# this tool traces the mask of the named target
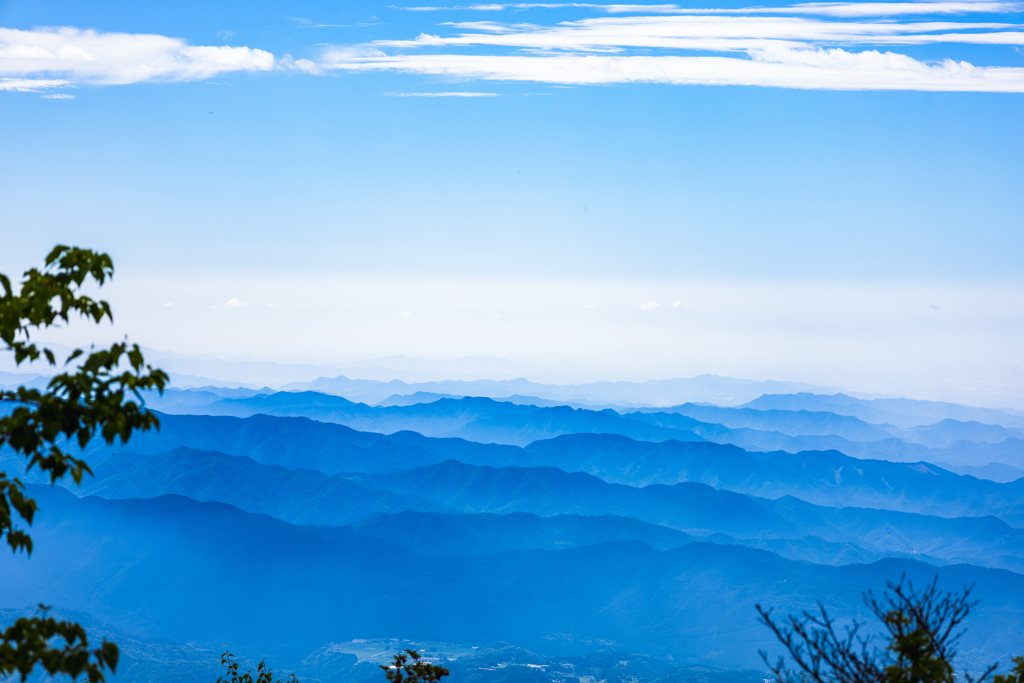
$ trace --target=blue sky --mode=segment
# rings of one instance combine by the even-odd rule
[[[852,3],[758,6],[733,1],[692,5],[471,6],[413,11],[417,3],[0,2],[0,187],[5,237],[0,272],[20,272],[57,241],[92,246],[113,253],[120,273],[110,294],[122,312],[117,323],[149,346],[193,353],[330,361],[396,353],[435,357],[497,355],[567,369],[565,379],[658,377],[709,372],[847,386],[860,390],[1024,405],[1023,307],[1024,199],[1024,14],[1021,3]]]

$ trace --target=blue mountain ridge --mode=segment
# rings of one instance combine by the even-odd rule
[[[881,424],[891,424],[904,429],[933,424],[942,420],[972,421],[1012,428],[1024,428],[1024,416],[1010,411],[976,407],[946,402],[893,398],[861,399],[839,393],[828,395],[801,392],[797,393],[768,393],[736,407],[760,410],[802,410],[827,412],[856,417],[868,423]]]
[[[261,415],[245,418],[164,415],[162,431],[139,434],[131,440],[130,449],[141,453],[157,453],[183,446],[252,457],[259,463],[318,470],[328,474],[400,470],[454,459],[471,464],[499,466],[550,465],[569,472],[584,471],[611,482],[631,485],[691,481],[768,498],[791,495],[818,505],[872,507],[951,517],[997,515],[1016,520],[1024,500],[1024,480],[1003,484],[955,474],[932,465],[856,459],[835,451],[783,452],[756,452],[708,442],[644,442],[613,434],[575,434],[534,442],[525,448],[472,442],[459,439],[434,439],[407,431],[389,435],[361,432],[343,426],[300,418],[284,418]],[[115,450],[97,444],[90,452],[100,457]]]
[[[1003,484],[955,474],[926,463],[900,463],[852,458],[836,451],[810,451],[795,453],[745,451],[735,446],[706,443],[686,444],[672,441],[657,443],[636,441],[615,435],[577,434],[536,442],[519,452],[513,463],[521,465],[547,464],[568,471],[584,471],[611,482],[637,484],[695,481],[726,489],[769,498],[791,495],[819,505],[873,507],[952,517],[999,514],[1018,505],[1024,491],[1024,479]]]
[[[819,597],[843,620],[856,614],[861,589],[877,588],[904,571],[918,583],[938,574],[944,587],[976,583],[981,605],[962,644],[962,664],[974,667],[1017,651],[1024,624],[1024,575],[961,564],[939,568],[908,560],[884,560],[873,564],[829,567],[785,560],[769,552],[731,545],[692,543],[662,552],[637,541],[605,542],[563,550],[513,550],[477,557],[425,556],[392,540],[332,538],[329,529],[301,527],[218,503],[201,503],[179,496],[113,501],[95,497],[78,498],[60,488],[30,487],[42,507],[32,530],[38,546],[31,559],[19,554],[0,557],[5,602],[22,605],[40,600],[79,610],[144,637],[170,638],[180,642],[213,642],[297,660],[327,642],[400,633],[412,639],[452,642],[504,640],[549,653],[577,639],[601,640],[659,656],[730,666],[757,666],[757,647],[775,649],[767,633],[752,617],[755,602],[787,612],[809,607]]]
[[[540,407],[496,401],[488,398],[471,397],[447,399],[404,406],[375,407],[316,392],[279,392],[271,395],[240,399],[223,399],[202,407],[203,414],[246,417],[256,414],[308,417],[320,421],[344,424],[357,430],[382,432],[411,431],[434,437],[459,437],[474,441],[524,446],[532,441],[566,433],[619,433],[635,438],[650,440],[674,439],[699,441],[704,440],[691,431],[660,427],[625,418],[613,410],[597,411],[566,406]]]
[[[610,484],[581,473],[570,474],[553,467],[481,467],[451,461],[404,472],[359,477],[360,481],[372,483],[395,493],[415,494],[465,513],[526,511],[542,515],[565,514],[613,514],[687,530],[706,529],[752,539],[819,539],[832,544],[850,543],[872,552],[938,557],[951,562],[967,561],[1024,570],[1024,529],[1016,529],[994,517],[949,518],[866,508],[817,506],[791,497],[774,500],[744,496],[694,483],[637,487]],[[779,553],[789,556],[780,544]]]
[[[243,398],[226,398],[203,404],[178,401],[167,408],[173,412],[241,416],[260,414],[307,417],[321,421],[344,424],[355,429],[385,433],[408,430],[434,437],[457,437],[475,441],[525,446],[533,441],[570,433],[615,433],[646,441],[678,440],[729,443],[751,450],[769,451],[836,450],[860,458],[914,462],[921,461],[976,466],[997,462],[1024,468],[1024,449],[997,448],[1001,442],[1024,434],[997,426],[947,420],[937,425],[905,430],[886,425],[871,425],[855,418],[826,412],[737,409],[687,404],[663,410],[619,413],[611,409],[595,410],[565,406],[540,406],[475,397],[445,398],[419,403],[375,407],[316,392],[279,392]]]
[[[670,535],[670,529],[687,529],[713,541],[767,548],[785,557],[830,564],[892,556],[916,557],[938,564],[964,561],[982,565],[1024,570],[1024,533],[993,517],[948,518],[860,508],[818,507],[790,497],[775,501],[716,490],[703,484],[685,483],[638,488],[608,483],[593,476],[546,467],[481,468],[450,461],[414,470],[367,477],[355,475],[364,484],[306,469],[290,470],[274,465],[261,465],[247,457],[183,448],[153,455],[118,453],[94,465],[95,478],[87,478],[76,492],[116,499],[178,494],[202,501],[226,502],[251,513],[264,513],[294,524],[351,525],[366,534],[371,517],[376,525],[396,525],[394,513],[410,524],[449,524],[463,531],[445,535],[447,548],[479,546],[483,537],[495,548],[555,548],[630,537],[658,547],[695,540],[688,534]],[[413,514],[448,512],[481,512],[525,511],[551,518],[516,522],[502,515],[488,514],[473,522],[474,515]],[[426,552],[410,533],[392,530],[422,552]],[[502,534],[522,541],[511,546]]]
[[[333,641],[386,634],[451,642],[505,640],[551,655],[597,644],[702,664],[742,666],[764,640],[749,611],[751,598],[792,610],[819,596],[852,614],[859,590],[881,586],[907,566],[919,581],[936,574],[1002,588],[986,635],[964,654],[975,663],[1019,648],[1003,636],[1020,628],[1023,595],[1012,574],[986,574],[981,565],[1024,571],[1024,531],[1006,524],[1024,518],[1024,481],[1002,484],[954,474],[935,465],[852,458],[836,451],[758,452],[708,441],[648,440],[595,431],[533,441],[525,447],[426,436],[411,431],[363,432],[340,424],[260,414],[248,418],[162,414],[163,430],[137,435],[126,447],[95,444],[85,454],[97,475],[83,483],[81,500],[48,487],[31,489],[43,508],[33,529],[38,551],[30,561],[19,555],[0,562],[1,607],[23,606],[37,600],[85,611],[139,637],[233,646],[297,661]],[[642,427],[686,431],[608,412],[463,400],[442,400],[416,419],[457,421],[482,405],[501,429],[522,428],[542,433],[631,422]],[[643,419],[695,421],[697,430],[729,429],[676,413],[643,413]],[[313,396],[326,409],[369,409],[335,397]],[[212,607],[242,603],[241,612],[218,624]],[[436,624],[409,615],[389,620],[380,614],[404,610],[437,615]],[[0,452],[0,470],[25,463]],[[721,603],[721,614],[699,611]]]
[[[298,382],[279,387],[284,391],[314,391],[348,397],[354,400],[377,403],[392,395],[420,392],[499,398],[515,395],[526,395],[564,403],[585,402],[592,404],[645,405],[671,405],[687,400],[732,405],[766,394],[778,394],[796,391],[820,391],[824,388],[799,383],[772,381],[757,381],[706,374],[691,378],[678,378],[640,382],[618,381],[603,381],[574,385],[541,384],[522,378],[507,380],[446,380],[412,383],[395,380],[386,382],[348,378],[344,376],[324,377],[308,382]]]

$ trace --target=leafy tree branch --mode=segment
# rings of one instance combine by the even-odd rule
[[[26,472],[37,466],[54,484],[68,475],[79,485],[84,473],[92,474],[87,462],[64,450],[71,443],[82,449],[97,435],[110,445],[118,439],[125,444],[134,432],[159,428],[158,416],[146,410],[141,391],[155,390],[162,393],[168,381],[167,374],[146,364],[139,346],[121,342],[104,349],[74,350],[63,364],[64,371],[51,378],[45,391],[20,387],[0,392],[0,403],[14,407],[0,419],[0,448],[8,448],[26,458]],[[113,263],[109,255],[79,248],[57,245],[46,258],[44,268],[26,270],[16,290],[7,276],[0,273],[0,336],[6,351],[13,352],[16,364],[43,359],[51,368],[59,365],[53,351],[34,342],[32,336],[42,330],[67,324],[76,316],[98,323],[114,320],[109,303],[82,294],[83,287],[91,283],[101,286],[114,275]],[[0,642],[0,675],[19,673],[23,682],[38,663],[50,674],[67,673],[74,678],[84,673],[92,683],[104,681],[104,669],[115,671],[118,658],[117,645],[104,641],[100,647],[90,651],[84,629],[77,624],[49,619],[44,608],[40,617],[20,619],[3,633]],[[34,500],[26,496],[23,481],[0,471],[0,534],[15,553],[33,551],[33,542],[27,530],[15,526],[17,517],[30,527],[38,507]],[[51,640],[64,638],[64,647],[50,646]]]
[[[768,627],[788,651],[796,669],[787,669],[784,656],[772,664],[764,650],[760,655],[779,683],[955,683],[953,661],[957,653],[956,646],[964,632],[960,626],[978,603],[970,598],[973,587],[966,587],[959,592],[944,592],[937,589],[937,577],[923,589],[917,591],[904,575],[898,583],[888,582],[886,591],[879,598],[869,591],[863,595],[864,602],[882,623],[886,637],[862,635],[866,623],[855,620],[840,633],[836,627],[836,621],[819,601],[817,613],[807,612],[778,621],[772,618],[772,610],[756,606],[761,622]],[[998,667],[996,663],[975,678],[965,671],[963,679],[969,683],[984,683]],[[1000,683],[1018,683],[1002,676],[995,679]],[[1024,673],[1024,663],[1017,666]]]
[[[265,660],[261,660],[257,666],[256,678],[253,678],[251,669],[240,674],[238,662],[230,651],[225,651],[221,657],[221,664],[225,666],[227,670],[225,674],[218,678],[217,683],[274,683],[273,671],[265,665]],[[286,679],[276,679],[280,683],[299,683],[293,673]]]
[[[393,656],[393,664],[379,667],[384,670],[389,683],[439,683],[442,678],[449,675],[449,670],[443,667],[420,661],[422,657],[416,650],[405,649],[404,653],[399,653]],[[411,658],[412,663],[408,663]]]

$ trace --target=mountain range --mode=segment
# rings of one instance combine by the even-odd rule
[[[524,448],[449,438],[437,439],[410,432],[383,435],[301,418],[286,418],[258,415],[248,418],[164,415],[162,431],[139,434],[128,445],[133,452],[155,454],[181,446],[250,457],[259,463],[317,470],[329,475],[347,472],[389,472],[438,463],[451,459],[471,464],[494,466],[553,466],[568,472],[586,472],[610,482],[630,485],[671,484],[688,481],[768,498],[790,495],[820,505],[870,507],[948,516],[995,515],[1013,524],[1024,518],[1024,480],[1001,483],[959,475],[927,463],[902,463],[852,458],[836,451],[758,452],[710,442],[638,441],[614,434],[572,434],[535,442]],[[117,450],[97,446],[93,453],[100,456]]]
[[[564,434],[589,433],[614,433],[645,441],[707,441],[737,445],[748,450],[769,451],[837,450],[857,458],[913,462],[924,461],[953,468],[978,468],[994,463],[1005,466],[992,471],[992,476],[1006,482],[1024,475],[1024,429],[944,419],[936,423],[901,429],[889,424],[870,424],[855,417],[815,411],[716,407],[688,404],[657,410],[618,411],[529,404],[529,397],[517,397],[515,402],[470,397],[429,399],[420,403],[393,400],[386,406],[371,406],[331,395],[314,392],[281,392],[200,402],[189,392],[178,392],[167,401],[153,403],[175,413],[245,416],[260,414],[308,417],[319,421],[340,423],[359,430],[387,433],[408,430],[435,437],[457,437],[475,441],[525,446],[532,442]],[[985,471],[965,470],[980,475]]]
[[[148,405],[161,407],[161,428],[109,446],[96,438],[81,454],[93,467],[80,486],[46,487],[36,472],[22,476],[41,508],[32,525],[35,553],[0,556],[0,607],[8,615],[42,600],[126,643],[125,681],[208,677],[211,660],[226,648],[322,683],[369,683],[380,678],[379,656],[397,643],[463,653],[450,665],[457,683],[758,683],[758,647],[772,648],[771,634],[755,620],[754,604],[775,606],[781,614],[807,609],[821,598],[845,625],[859,614],[862,590],[879,590],[905,572],[918,585],[937,575],[944,588],[975,584],[981,602],[961,649],[961,664],[974,667],[1024,651],[1016,635],[1024,629],[1024,479],[1014,476],[1024,438],[1014,413],[1002,411],[999,423],[983,409],[904,401],[876,402],[835,395],[763,396],[741,407],[676,402],[660,408],[560,402],[520,392],[504,400],[447,393],[389,394],[376,406],[321,392],[212,387],[172,392]],[[25,461],[0,448],[0,470],[21,475]],[[390,644],[370,656],[351,640]]]
[[[415,640],[516,642],[543,653],[578,649],[578,640],[610,642],[621,648],[726,666],[758,667],[757,648],[775,649],[767,632],[752,618],[754,602],[785,612],[806,608],[818,597],[845,620],[856,614],[860,591],[906,572],[918,584],[938,573],[943,586],[976,585],[981,604],[960,649],[968,667],[1017,651],[1024,622],[1024,575],[961,564],[939,568],[910,560],[889,559],[870,564],[830,567],[786,560],[770,552],[731,545],[697,542],[662,551],[638,541],[603,542],[562,550],[512,550],[481,556],[423,555],[397,541],[368,538],[338,538],[328,529],[298,526],[219,503],[204,503],[177,496],[113,501],[45,488],[30,490],[42,507],[33,529],[38,546],[30,561],[22,555],[0,557],[6,600],[27,604],[45,599],[127,627],[141,636],[187,642],[213,642],[295,661],[327,641],[401,634]]]
[[[916,557],[938,564],[968,561],[978,565],[1014,568],[1024,567],[1024,532],[992,516],[952,518],[869,508],[817,506],[792,497],[773,499],[748,496],[695,482],[633,486],[609,483],[588,473],[567,472],[552,466],[500,467],[476,466],[450,460],[405,471],[330,476],[312,469],[292,469],[257,462],[248,457],[181,447],[161,454],[113,453],[93,466],[95,477],[86,479],[79,492],[114,499],[180,494],[197,500],[229,503],[251,513],[264,513],[291,523],[333,526],[369,524],[383,524],[387,513],[435,513],[423,519],[467,529],[466,513],[492,513],[480,519],[496,530],[483,535],[502,548],[500,525],[509,512],[524,512],[547,518],[545,533],[533,533],[534,545],[508,547],[556,548],[558,543],[581,545],[594,538],[642,540],[659,548],[699,538],[771,549],[784,556],[832,565],[854,557],[864,560],[888,556]],[[565,518],[585,516],[589,535],[559,528],[584,523]],[[462,533],[447,545],[480,543],[473,536]],[[525,538],[524,526],[511,537]],[[456,525],[456,517],[436,513],[463,513]],[[669,535],[669,528],[690,533]],[[405,521],[421,518],[404,514]]]

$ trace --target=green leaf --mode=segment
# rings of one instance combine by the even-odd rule
[[[93,474],[87,463],[63,450],[65,441],[84,449],[97,434],[108,443],[127,442],[135,432],[160,428],[157,417],[145,409],[141,392],[155,390],[162,393],[170,378],[163,371],[147,366],[139,346],[122,343],[90,352],[78,367],[52,378],[44,391],[19,387],[12,391],[0,391],[0,401],[15,403],[14,409],[0,419],[0,445],[26,458],[26,470],[38,467],[54,484],[69,474],[78,486],[85,474]],[[53,326],[67,324],[75,315],[97,323],[114,318],[109,303],[80,293],[88,279],[101,286],[114,274],[113,261],[107,254],[57,244],[46,257],[43,270],[33,268],[25,272],[16,292],[8,276],[0,273],[0,341],[18,364],[44,356],[51,367],[57,364],[52,350],[39,348],[29,340],[34,333]],[[105,671],[115,672],[119,654],[116,645],[105,641],[90,652],[84,629],[77,624],[47,618],[47,609],[41,605],[42,617],[19,620],[0,635],[0,677],[18,673],[23,682],[38,664],[51,675],[66,673],[74,677],[84,674],[91,683],[103,683]],[[25,497],[22,483],[0,472],[0,533],[14,552],[33,550],[32,539],[25,530],[14,527],[16,516],[30,526],[37,508],[34,500]],[[70,354],[63,367],[86,354],[78,348]],[[122,358],[127,355],[130,370],[121,370]],[[130,392],[139,402],[124,400]]]

